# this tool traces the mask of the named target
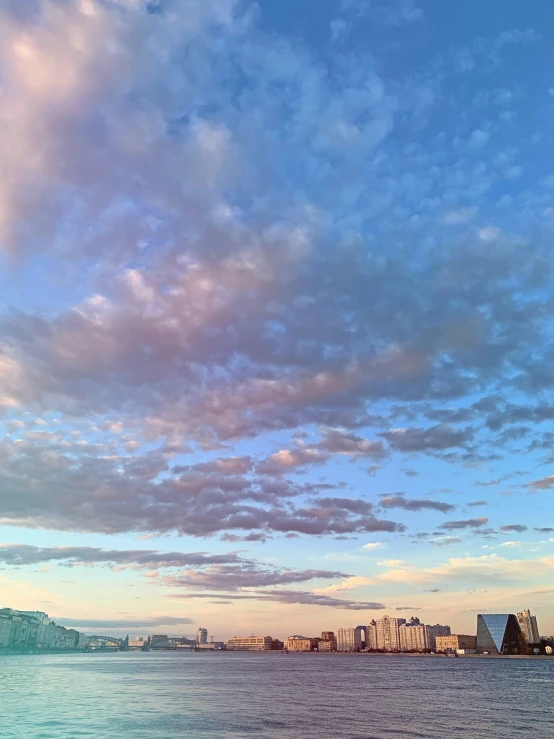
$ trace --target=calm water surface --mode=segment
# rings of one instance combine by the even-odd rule
[[[341,655],[119,653],[109,654],[0,657],[0,739],[236,739],[243,736],[252,739],[405,739],[479,739],[554,738],[554,661]]]

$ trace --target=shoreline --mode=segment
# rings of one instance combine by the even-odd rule
[[[437,653],[368,652],[285,652],[281,650],[254,651],[242,650],[181,650],[163,649],[144,652],[140,650],[119,651],[105,650],[97,650],[87,651],[80,649],[20,650],[8,650],[0,647],[0,658],[4,656],[23,656],[93,654],[118,654],[139,653],[150,654],[185,653],[229,654],[278,655],[282,656],[307,655],[335,658],[339,656],[376,658],[375,657],[429,658],[452,659],[466,658],[473,659],[506,659],[529,660],[554,660],[554,655],[514,655],[474,654],[448,655]]]

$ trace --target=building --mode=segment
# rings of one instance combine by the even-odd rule
[[[169,637],[166,635],[161,635],[157,634],[150,637],[150,645],[151,649],[169,649],[170,647]]]
[[[128,648],[131,650],[135,650],[139,649],[144,650],[146,642],[143,637],[135,637],[135,639],[130,639],[128,642]]]
[[[399,637],[401,650],[422,652],[428,649],[427,631],[427,627],[418,623],[404,623],[399,628]]]
[[[527,644],[515,614],[479,614],[477,620],[477,632],[476,647],[478,653],[501,654],[527,654]]]
[[[451,635],[447,636],[436,636],[436,651],[441,652],[445,652],[449,651],[456,652],[463,650],[464,651],[471,652],[476,650],[476,636],[470,635]]]
[[[367,627],[360,626],[355,627],[345,628],[339,628],[337,632],[337,651],[342,652],[352,652],[361,651],[363,647],[362,633],[363,635]]]
[[[377,650],[377,629],[375,620],[373,620],[368,626],[366,630],[366,648],[369,650]]]
[[[307,652],[314,651],[317,647],[318,639],[310,638],[299,635],[296,635],[285,638],[284,643],[284,649],[290,652]]]
[[[208,643],[208,630],[202,627],[199,627],[196,633],[196,643],[199,645]]]
[[[196,648],[200,650],[217,651],[223,650],[226,648],[224,642],[220,641],[215,641],[211,641],[203,644],[196,644]]]
[[[536,644],[540,643],[540,637],[536,617],[531,615],[530,610],[528,609],[521,612],[517,613],[517,619],[522,632],[526,640],[527,644]]]
[[[226,647],[228,650],[239,651],[262,651],[271,650],[272,642],[271,636],[259,637],[253,635],[249,637],[232,637],[225,642]]]
[[[86,637],[78,631],[59,626],[52,622],[46,613],[38,611],[20,611],[4,607],[0,612],[0,648],[14,651],[27,650],[60,650],[84,648],[87,641]]]
[[[426,633],[427,647],[431,650],[436,650],[436,641],[437,637],[442,636],[451,636],[451,628],[447,625],[443,625],[437,624],[435,625],[425,625]]]
[[[400,651],[401,647],[400,642],[400,634],[399,630],[402,625],[406,623],[406,619],[400,618],[392,618],[387,615],[375,622],[375,635],[376,649],[388,651]]]
[[[196,640],[190,639],[186,637],[173,637],[169,639],[170,644],[170,648],[179,649],[193,649],[197,647],[201,648],[207,645],[198,644]]]
[[[337,652],[337,640],[333,631],[324,631],[321,635],[321,639],[319,640],[317,645],[318,651],[325,652]]]

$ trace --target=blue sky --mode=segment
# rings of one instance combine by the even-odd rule
[[[0,430],[0,595],[5,606],[39,608],[86,629],[193,632],[200,623],[218,638],[256,631],[282,636],[358,624],[392,611],[471,632],[478,612],[532,609],[544,634],[554,632],[551,588],[554,553],[552,230],[554,223],[552,8],[548,2],[456,3],[387,0],[264,1],[6,0],[0,3],[0,165]]]

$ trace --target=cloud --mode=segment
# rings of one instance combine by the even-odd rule
[[[8,433],[0,451],[1,523],[64,531],[145,534],[159,532],[251,542],[274,536],[341,536],[405,530],[397,521],[380,519],[362,494],[343,497],[336,458],[392,463],[416,453],[467,465],[500,456],[523,442],[535,456],[552,444],[538,426],[553,415],[542,399],[553,383],[549,296],[553,285],[543,185],[512,178],[532,156],[530,137],[516,133],[517,147],[506,146],[498,107],[528,113],[529,99],[518,101],[510,70],[490,89],[490,73],[514,44],[539,44],[538,34],[513,30],[440,55],[419,73],[410,67],[390,77],[379,55],[380,43],[344,51],[338,44],[362,17],[381,34],[422,16],[413,2],[350,2],[333,26],[336,45],[323,52],[261,24],[249,1],[165,2],[155,14],[140,2],[10,2],[0,8],[3,128],[0,138],[0,249],[6,260],[6,304],[0,312],[0,409]],[[457,76],[463,72],[485,90],[470,106]],[[298,484],[286,477],[315,467],[334,479]],[[297,431],[308,436],[289,450],[281,439]],[[550,477],[528,483],[532,490],[552,487]],[[443,101],[465,115],[443,115]],[[255,455],[284,446],[263,460]],[[431,127],[444,119],[443,133]]]
[[[362,545],[362,549],[370,551],[376,549],[380,548],[383,546],[382,542],[372,542]]]
[[[447,513],[455,509],[457,506],[443,502],[425,499],[406,499],[403,494],[397,494],[393,496],[382,496],[380,502],[380,506],[384,508],[401,508],[410,511],[435,510],[439,511],[443,513]]]
[[[527,531],[528,527],[522,524],[511,524],[509,525],[503,525],[499,527],[502,532],[522,532]]]
[[[457,521],[452,521],[442,524],[439,528],[450,530],[455,530],[471,528],[475,529],[480,528],[484,526],[488,523],[488,518],[484,517],[477,518]]]
[[[153,550],[108,550],[92,547],[65,546],[55,547],[38,547],[30,545],[16,544],[0,544],[0,562],[12,566],[27,566],[45,562],[58,562],[74,566],[90,564],[106,564],[114,566],[130,566],[138,568],[152,569],[174,567],[219,565],[241,562],[242,558],[236,553],[224,554],[210,554],[203,552],[188,553],[176,552],[165,553]]]
[[[303,591],[281,590],[264,590],[263,592],[233,595],[233,600],[248,600],[273,602],[290,605],[311,605],[356,611],[369,610],[382,610],[386,608],[384,604],[376,602],[356,601],[334,598],[321,594]],[[224,597],[215,595],[189,593],[187,594],[171,594],[170,598],[185,599]]]
[[[370,581],[367,577],[361,576],[351,576],[339,583],[334,583],[323,588],[316,589],[315,592],[319,594],[325,594],[352,590],[369,583]]]
[[[405,565],[406,563],[402,560],[398,560],[390,559],[388,560],[383,560],[378,562],[379,566],[384,566],[389,568],[400,567]]]
[[[488,142],[490,138],[490,134],[488,132],[481,130],[474,130],[471,134],[468,142],[468,146],[473,149],[482,149]]]
[[[97,531],[108,533],[127,531],[165,532],[174,531],[195,536],[205,536],[217,533],[251,534],[294,533],[313,535],[402,530],[402,526],[392,521],[377,519],[369,503],[346,498],[318,498],[317,494],[330,486],[310,483],[298,486],[286,481],[256,476],[250,473],[242,474],[251,464],[247,458],[225,458],[195,465],[172,465],[163,448],[134,455],[121,448],[121,440],[111,440],[103,446],[60,434],[55,439],[29,440],[24,437],[5,443],[0,451],[0,485],[5,495],[1,521],[30,526],[44,526],[64,530]],[[78,487],[79,497],[73,493]]]
[[[141,618],[133,616],[124,618],[104,619],[86,618],[56,618],[55,622],[59,625],[69,628],[74,628],[90,630],[97,629],[103,630],[110,629],[114,629],[149,628],[163,626],[177,626],[193,624],[194,620],[188,617],[160,616],[150,616]]]
[[[436,538],[428,540],[433,546],[448,546],[461,543],[461,539],[457,537],[445,536]]]
[[[536,491],[537,490],[549,489],[554,487],[554,475],[546,477],[533,481],[527,483],[526,486],[532,488]]]
[[[401,568],[391,568],[377,575],[373,579],[375,583],[389,583],[404,584],[416,587],[428,583],[438,584],[455,582],[459,587],[463,583],[473,587],[486,584],[488,588],[504,586],[508,583],[528,583],[530,570],[541,577],[550,578],[554,565],[554,557],[541,557],[534,559],[509,559],[493,553],[481,556],[473,556],[453,557],[438,565],[429,567],[418,567],[407,565]]]
[[[366,458],[376,460],[383,460],[388,454],[383,441],[370,441],[354,433],[350,433],[343,429],[321,428],[321,440],[309,446],[297,439],[298,447],[292,450],[282,449],[256,465],[256,471],[261,474],[280,475],[314,465],[324,464],[334,455],[342,455],[347,456],[354,460]]]
[[[550,527],[536,527],[534,530],[540,533],[549,533],[554,532],[554,528]]]
[[[299,583],[319,579],[344,579],[352,576],[341,571],[323,570],[296,570],[276,566],[243,557],[236,553],[220,554],[170,552],[166,553],[153,550],[107,550],[90,547],[40,547],[18,544],[0,544],[0,562],[10,566],[29,566],[45,562],[57,562],[65,566],[105,565],[117,570],[127,569],[146,570],[150,576],[154,576],[156,584],[173,588],[177,587],[198,590],[238,591],[243,588],[264,587]],[[179,569],[178,573],[159,572],[169,569]]]
[[[483,500],[478,500],[476,501],[472,501],[466,504],[470,507],[479,507],[488,505],[487,501]]]
[[[327,457],[321,454],[316,449],[298,449],[294,450],[281,450],[258,464],[256,467],[257,472],[262,474],[279,475],[291,472],[298,468],[304,468],[316,464],[322,464],[327,461]]]
[[[382,441],[371,441],[360,436],[354,433],[350,433],[344,429],[323,428],[322,431],[322,439],[315,447],[329,454],[347,455],[355,459],[367,458],[375,460],[383,460],[388,454],[388,453]]]
[[[473,437],[471,430],[458,430],[444,424],[425,429],[421,428],[401,428],[393,429],[380,433],[389,443],[391,447],[399,451],[409,452],[440,451],[455,447],[464,447]]]
[[[525,543],[518,541],[507,541],[500,544],[501,547],[514,548],[519,548],[525,545],[523,544]]]
[[[189,590],[209,590],[230,592],[239,591],[244,588],[267,587],[300,583],[316,579],[327,579],[346,578],[351,577],[344,573],[326,570],[289,570],[281,568],[266,566],[258,562],[248,562],[238,565],[216,565],[200,570],[189,569],[177,575],[165,575],[157,581],[166,587],[175,588],[185,588]]]

